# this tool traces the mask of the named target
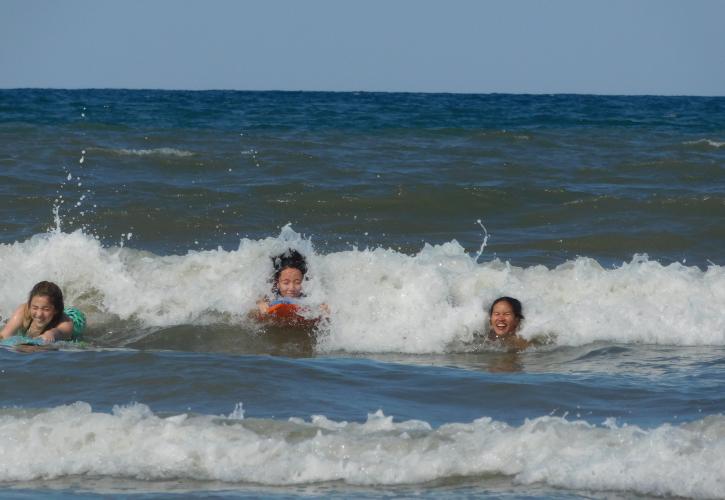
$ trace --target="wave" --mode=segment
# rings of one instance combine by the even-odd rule
[[[526,317],[520,334],[527,338],[544,337],[559,345],[582,345],[598,341],[679,345],[725,345],[725,318],[720,309],[725,300],[725,268],[712,263],[706,270],[678,263],[664,265],[640,255],[618,267],[606,269],[591,258],[579,257],[551,269],[544,266],[516,267],[496,259],[479,263],[455,241],[439,245],[426,245],[414,256],[383,248],[359,249],[323,254],[316,252],[311,241],[286,226],[278,236],[258,240],[242,239],[235,250],[188,251],[185,255],[159,255],[122,246],[104,247],[97,239],[79,230],[68,234],[56,230],[24,241],[0,245],[0,275],[7,277],[0,284],[0,314],[6,319],[37,281],[50,279],[62,286],[68,303],[87,311],[91,331],[112,333],[122,339],[124,329],[145,332],[181,325],[237,325],[250,332],[256,325],[247,315],[259,297],[268,292],[272,263],[269,257],[295,247],[307,256],[310,269],[304,287],[308,304],[327,303],[332,313],[318,332],[316,349],[323,351],[428,353],[449,352],[475,341],[485,328],[488,304],[502,294],[522,299]]]
[[[689,145],[703,145],[713,147],[718,149],[725,146],[725,142],[720,142],[708,139],[698,139],[700,140],[687,141],[682,144]]]
[[[89,148],[89,150],[108,151],[119,155],[140,156],[155,156],[188,157],[194,156],[195,153],[189,151],[167,147],[160,147],[162,148],[140,149],[131,149],[123,148],[107,150],[100,148]]]
[[[349,485],[396,485],[499,475],[525,485],[541,483],[563,488],[705,498],[720,498],[725,477],[720,458],[725,454],[725,416],[718,415],[675,426],[667,424],[649,430],[608,420],[599,426],[558,417],[544,416],[528,420],[518,427],[484,417],[469,423],[449,423],[433,429],[427,422],[414,420],[399,422],[377,410],[363,422],[334,421],[322,416],[314,416],[308,421],[294,417],[286,421],[245,418],[240,404],[229,416],[189,415],[158,416],[142,403],[115,407],[111,414],[96,412],[86,403],[79,403],[42,410],[9,409],[0,411],[0,448],[5,458],[0,474],[0,481],[25,481],[82,475],[150,481],[180,479],[283,486],[339,481]]]

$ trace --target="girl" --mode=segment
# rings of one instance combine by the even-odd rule
[[[286,252],[273,258],[273,262],[275,271],[273,278],[273,282],[272,291],[274,296],[271,301],[266,297],[258,301],[257,304],[260,314],[265,315],[270,313],[272,308],[280,304],[292,304],[302,296],[302,283],[307,270],[306,260],[300,253],[291,249]]]
[[[6,339],[14,335],[22,335],[32,338],[36,338],[44,343],[50,343],[60,340],[78,340],[85,326],[85,317],[83,313],[75,308],[64,309],[63,293],[55,283],[43,281],[36,284],[31,290],[27,303],[21,304],[16,310],[0,332],[0,337]]]
[[[290,249],[285,253],[272,258],[274,267],[274,273],[272,283],[272,299],[266,297],[258,301],[256,315],[258,320],[270,320],[281,325],[309,328],[314,327],[322,317],[329,314],[329,307],[325,304],[319,304],[319,314],[312,313],[308,306],[301,305],[298,300],[304,297],[302,286],[307,270],[307,265],[304,256],[295,250]]]
[[[498,340],[502,341],[510,347],[517,349],[523,349],[529,346],[529,342],[517,335],[520,323],[524,318],[522,305],[520,301],[514,298],[505,296],[497,298],[491,305],[489,311],[489,329],[488,340]]]

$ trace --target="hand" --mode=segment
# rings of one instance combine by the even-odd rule
[[[51,344],[56,341],[55,340],[55,336],[52,330],[50,330],[38,336],[37,338],[41,340],[43,344]]]
[[[256,304],[258,308],[260,314],[267,314],[269,309],[269,302],[265,299],[259,299]]]

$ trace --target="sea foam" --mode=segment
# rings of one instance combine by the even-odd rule
[[[162,148],[140,149],[132,149],[124,148],[113,150],[116,153],[121,155],[142,156],[160,156],[183,157],[189,157],[194,155],[194,152],[167,147],[160,147]]]
[[[81,475],[152,480],[176,479],[204,480],[271,485],[289,485],[339,481],[352,485],[397,485],[467,477],[503,475],[520,484],[541,483],[564,488],[706,498],[719,498],[725,487],[725,472],[721,467],[725,446],[725,416],[714,416],[675,426],[668,424],[649,430],[608,421],[599,426],[548,415],[531,419],[516,427],[484,417],[469,423],[453,423],[434,428],[422,420],[397,422],[380,411],[370,414],[363,423],[331,420],[317,415],[306,421],[295,417],[285,421],[185,414],[162,417],[141,404],[115,408],[111,414],[94,412],[88,404],[81,402],[40,411],[4,410],[0,414],[0,481],[23,481]]]
[[[523,303],[526,317],[520,334],[526,338],[545,337],[559,345],[581,345],[597,341],[683,345],[725,345],[725,318],[720,307],[725,301],[725,269],[712,263],[706,270],[677,263],[664,265],[641,255],[616,267],[606,269],[590,258],[579,257],[554,268],[539,266],[520,268],[496,259],[479,263],[455,241],[440,245],[425,245],[415,256],[388,249],[356,249],[320,255],[310,241],[286,226],[278,236],[257,240],[243,239],[235,250],[188,251],[185,255],[159,255],[126,247],[105,247],[96,239],[79,231],[68,233],[53,231],[22,242],[0,245],[0,274],[7,278],[0,284],[0,313],[6,319],[38,280],[54,280],[65,290],[66,302],[88,310],[91,327],[102,330],[107,317],[153,329],[185,324],[198,325],[221,321],[254,327],[246,312],[254,310],[256,300],[269,291],[273,256],[295,247],[308,257],[309,271],[304,288],[308,305],[327,303],[331,312],[327,321],[321,323],[317,348],[326,351],[440,353],[475,339],[477,333],[486,332],[487,306],[499,295],[517,296]]]
[[[684,144],[689,145],[705,145],[710,146],[715,148],[719,148],[725,146],[725,142],[710,140],[712,139],[698,139],[700,140],[688,141],[684,142]]]

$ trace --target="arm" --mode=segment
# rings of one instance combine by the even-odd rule
[[[0,332],[0,337],[4,338],[8,338],[12,336],[22,327],[26,304],[23,304],[18,307],[10,318],[4,326]]]
[[[43,334],[39,335],[39,338],[43,339],[44,343],[52,343],[61,340],[71,340],[74,326],[72,320],[64,314],[60,323],[55,327],[44,332]]]

